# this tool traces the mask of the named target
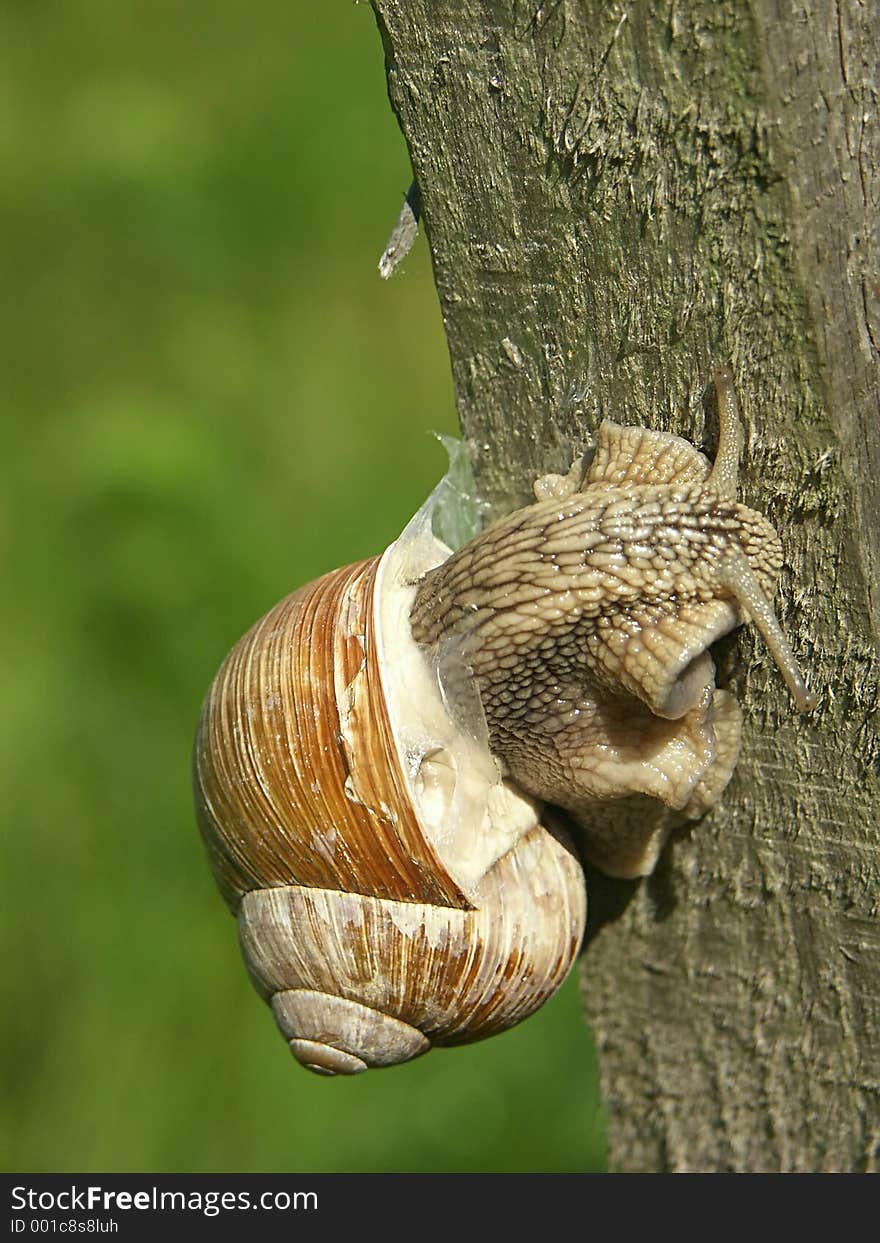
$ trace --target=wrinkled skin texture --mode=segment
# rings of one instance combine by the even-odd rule
[[[716,690],[708,645],[750,617],[760,628],[801,709],[813,704],[769,605],[782,563],[780,539],[765,518],[735,501],[739,432],[729,372],[714,377],[721,436],[715,467],[689,443],[669,434],[603,422],[591,463],[576,463],[568,476],[546,476],[535,484],[537,503],[509,515],[472,540],[422,580],[411,615],[414,637],[428,649],[451,700],[461,695],[464,668],[476,687],[488,727],[490,745],[510,776],[529,793],[565,809],[584,830],[588,857],[614,876],[637,876],[649,872],[675,819],[698,816],[717,800],[732,774],[739,748],[742,714],[731,694]]]

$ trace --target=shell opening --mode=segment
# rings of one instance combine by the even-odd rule
[[[488,749],[488,728],[469,672],[451,651],[439,675],[430,666],[411,632],[409,618],[419,578],[450,556],[450,549],[432,535],[429,507],[424,507],[381,558],[376,575],[376,647],[386,706],[399,757],[422,829],[451,875],[470,898],[489,869],[540,821],[535,802],[502,779],[499,763]],[[447,680],[456,681],[455,703],[466,702],[466,714],[449,711]]]

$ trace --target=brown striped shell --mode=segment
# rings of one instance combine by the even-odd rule
[[[408,618],[417,579],[449,553],[417,520],[384,555],[331,573],[282,600],[236,644],[215,678],[203,708],[194,751],[198,818],[219,887],[237,917],[245,963],[298,1061],[320,1074],[351,1073],[408,1060],[436,1045],[464,1043],[504,1030],[532,1013],[558,988],[574,960],[583,934],[586,905],[583,875],[569,848],[540,823],[536,803],[505,782],[485,744],[448,715],[430,666],[410,635]]]

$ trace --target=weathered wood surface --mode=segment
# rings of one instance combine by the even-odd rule
[[[732,362],[747,428],[743,498],[778,524],[790,560],[778,596],[780,615],[822,704],[813,719],[798,718],[758,638],[741,630],[719,653],[720,680],[741,695],[747,716],[743,758],[721,806],[669,849],[655,877],[637,887],[590,877],[594,932],[582,965],[586,1008],[599,1046],[612,1167],[624,1170],[864,1170],[880,1168],[880,890],[877,642],[880,625],[880,374],[879,364],[877,15],[857,0],[709,0],[619,3],[373,0],[387,56],[389,93],[408,143],[428,231],[460,412],[484,496],[496,512],[526,500],[533,475],[559,466],[604,415],[676,431],[712,448],[700,398],[714,361]]]

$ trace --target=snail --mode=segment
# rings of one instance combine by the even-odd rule
[[[602,422],[594,453],[576,461],[568,475],[539,478],[534,503],[501,519],[453,552],[432,533],[439,490],[384,554],[330,573],[282,600],[237,643],[221,667],[203,705],[195,744],[194,775],[198,820],[220,890],[236,914],[245,965],[299,1063],[322,1075],[348,1074],[407,1061],[435,1046],[467,1043],[506,1029],[534,1012],[562,983],[579,950],[587,917],[584,872],[550,805],[567,812],[587,860],[614,876],[649,874],[672,827],[712,806],[731,777],[740,746],[741,712],[731,693],[717,689],[709,645],[748,618],[761,632],[801,711],[815,706],[769,603],[782,562],[781,544],[770,522],[735,500],[741,437],[730,372],[714,374],[720,437],[715,463],[673,434]]]

